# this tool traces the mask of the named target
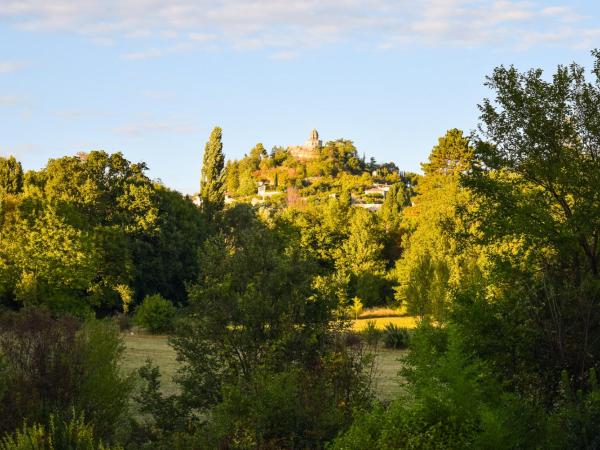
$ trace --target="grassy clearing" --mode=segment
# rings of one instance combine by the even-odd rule
[[[401,392],[401,387],[400,383],[401,379],[398,373],[402,367],[401,357],[406,356],[407,350],[396,350],[380,348],[377,351],[374,380],[377,397],[381,400],[392,400],[399,397]]]
[[[385,317],[398,317],[404,315],[404,310],[384,307],[377,307],[371,308],[364,309],[362,313],[357,317],[360,319],[374,318]]]
[[[159,336],[140,334],[123,334],[126,349],[123,367],[125,371],[131,371],[143,366],[149,358],[160,368],[162,377],[162,389],[165,394],[172,394],[177,392],[177,387],[173,381],[178,365],[175,352],[168,344],[166,336]],[[406,352],[381,348],[377,351],[375,368],[376,372],[374,381],[378,397],[383,400],[387,400],[397,397],[400,390],[398,372],[403,365],[399,360]]]
[[[127,371],[132,371],[144,365],[149,358],[160,368],[163,393],[169,395],[177,392],[176,384],[172,381],[178,367],[174,350],[169,346],[166,336],[138,334],[132,335],[124,333],[123,337],[126,349],[123,364],[123,369]]]
[[[371,321],[375,322],[378,329],[384,329],[387,324],[392,323],[400,327],[412,329],[416,327],[416,317],[405,316],[403,317],[381,317],[366,319],[360,319],[353,321],[352,325],[352,329],[358,332],[363,330],[367,326],[367,322]]]

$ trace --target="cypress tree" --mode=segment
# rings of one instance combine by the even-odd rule
[[[403,208],[407,206],[410,206],[411,202],[410,196],[402,183],[396,183],[390,187],[390,188],[386,195],[379,213],[381,217],[386,225],[386,229],[390,226],[396,227],[395,226],[399,225],[400,218],[400,214]]]
[[[204,154],[201,174],[200,193],[203,208],[207,213],[212,218],[216,212],[222,210],[224,203],[224,156],[222,150],[222,131],[220,127],[215,127],[211,133],[209,140],[206,144]]]

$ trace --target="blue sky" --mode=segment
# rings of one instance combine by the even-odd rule
[[[204,143],[213,125],[223,126],[225,154],[230,158],[240,157],[259,141],[268,147],[303,143],[312,128],[318,129],[324,141],[343,137],[354,141],[360,152],[382,161],[392,161],[405,170],[417,170],[440,135],[453,126],[469,131],[477,127],[477,105],[488,93],[482,82],[497,64],[514,64],[520,68],[541,67],[551,72],[557,64],[575,61],[591,67],[590,49],[600,46],[600,1],[377,0],[365,1],[351,0],[0,0],[0,154],[15,154],[27,169],[41,168],[50,158],[96,149],[122,151],[129,160],[148,162],[151,176],[187,194],[197,190]]]

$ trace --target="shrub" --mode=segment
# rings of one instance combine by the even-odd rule
[[[125,313],[119,313],[112,317],[114,322],[122,333],[124,331],[130,330],[131,326],[131,316]]]
[[[51,415],[48,427],[38,424],[30,426],[23,426],[22,430],[18,430],[12,435],[8,435],[0,440],[0,450],[112,450],[122,449],[122,447],[108,447],[94,437],[94,431],[92,426],[84,421],[83,414],[67,421],[57,420]]]
[[[361,345],[362,343],[360,336],[360,334],[352,331],[349,331],[343,334],[344,342],[345,346],[350,347],[356,347]]]
[[[78,325],[74,318],[64,317],[56,320],[52,318],[49,312],[41,310],[26,309],[21,312],[5,314],[0,321],[0,350],[5,366],[5,377],[6,388],[0,403],[0,432],[11,431],[21,425],[24,419],[34,422],[44,422],[55,409],[68,409],[74,392],[78,390],[78,375],[80,364],[76,341]]]
[[[465,355],[464,350],[456,337],[451,336],[452,340],[445,351],[432,358],[417,357],[415,367],[407,360],[410,371],[402,371],[408,382],[406,386],[408,394],[394,401],[386,408],[378,406],[357,416],[349,430],[339,435],[329,446],[329,450],[394,449],[485,449],[568,448],[592,448],[596,447],[558,445],[543,440],[544,418],[539,409],[534,403],[502,390],[492,371],[481,361]],[[411,353],[421,350],[412,348]]]
[[[348,426],[353,408],[365,407],[359,381],[356,367],[351,367],[359,361],[346,356],[337,355],[334,359],[327,359],[325,370],[317,375],[300,369],[292,369],[276,373],[262,371],[254,376],[249,383],[241,380],[238,384],[225,386],[223,392],[223,402],[216,407],[208,428],[208,436],[213,442],[202,448],[223,448],[242,449],[249,448],[272,449],[288,449],[323,448],[324,442],[329,441]],[[347,377],[354,378],[350,383]]]
[[[0,318],[0,395],[0,425],[0,433],[12,431],[24,423],[47,424],[50,417],[59,415],[65,419],[72,408],[85,413],[94,429],[104,437],[110,437],[128,405],[128,396],[131,389],[131,379],[123,375],[118,365],[123,349],[116,326],[108,321],[89,321],[83,324],[71,317],[53,318],[48,311],[36,309],[25,309],[18,313],[7,314]]]
[[[139,326],[147,330],[152,333],[166,332],[172,329],[173,321],[176,311],[176,309],[172,303],[158,294],[147,296],[137,308],[135,312],[135,323]]]
[[[365,327],[362,332],[366,341],[368,345],[375,347],[379,342],[382,332],[376,327],[376,322],[372,320],[368,320]]]
[[[400,349],[407,348],[409,344],[410,338],[410,334],[407,328],[398,327],[398,326],[392,323],[386,325],[384,333],[384,344],[386,348]]]
[[[131,375],[124,375],[119,363],[124,351],[124,345],[120,338],[118,329],[109,321],[102,321],[92,320],[85,323],[78,333],[78,343],[80,347],[81,372],[82,378],[77,397],[74,402],[78,409],[84,412],[87,419],[93,426],[98,436],[109,437],[126,414],[129,402],[129,395],[132,391],[134,379]]]
[[[574,389],[573,384],[566,371],[561,372],[560,396],[555,405],[555,409],[548,419],[546,448],[584,448],[588,449],[600,447],[600,390],[595,369],[591,368],[588,374],[587,389]]]

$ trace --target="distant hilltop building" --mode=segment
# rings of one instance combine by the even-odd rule
[[[319,157],[322,146],[322,142],[319,138],[319,134],[315,128],[311,133],[308,140],[301,146],[296,146],[288,147],[288,150],[291,155],[300,160],[308,160],[315,159]]]

